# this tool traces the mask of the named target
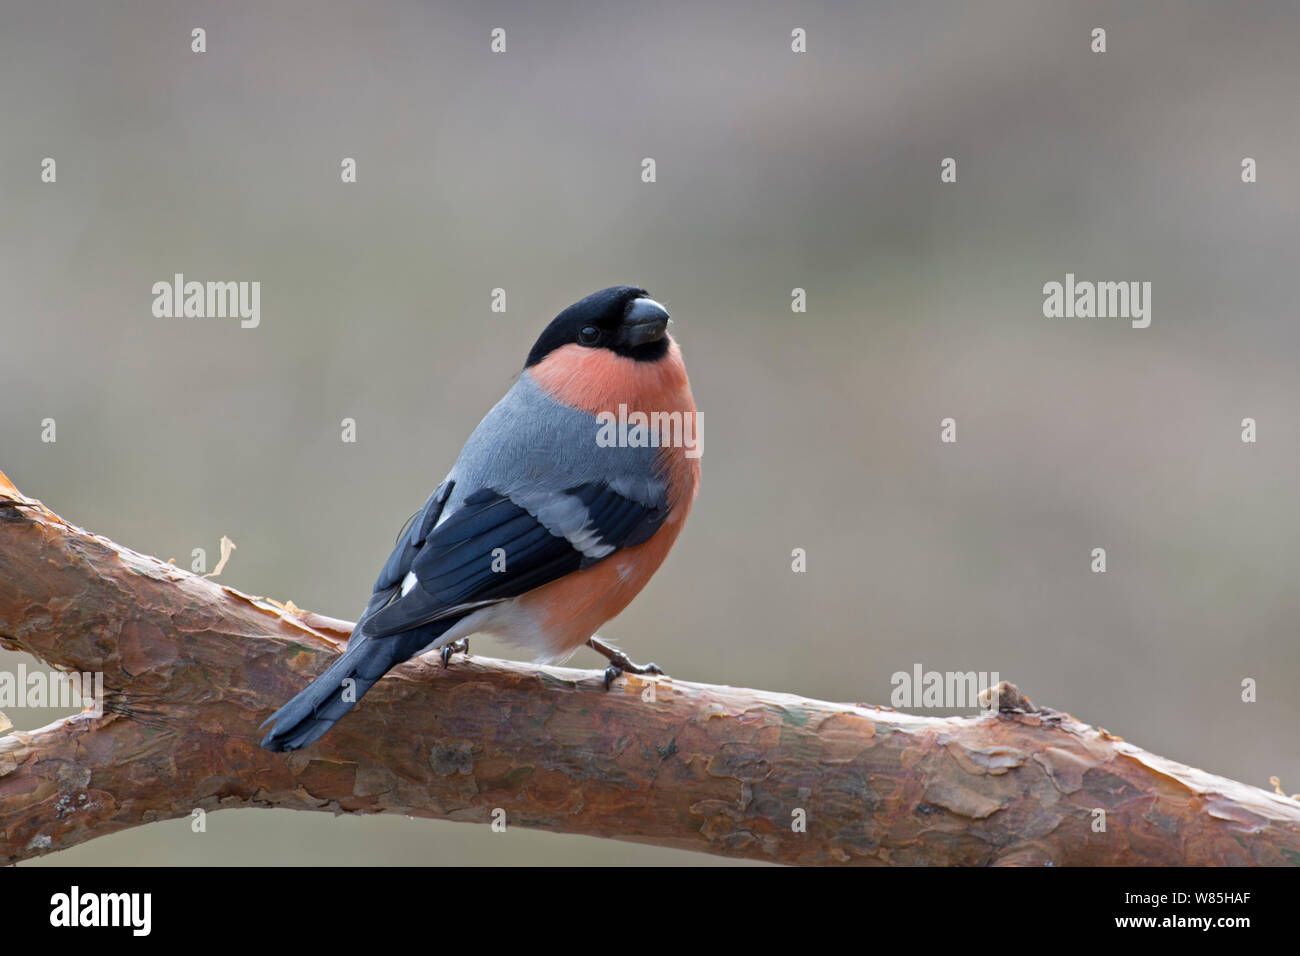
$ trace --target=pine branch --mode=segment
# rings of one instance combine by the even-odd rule
[[[259,749],[259,722],[324,669],[346,640],[351,625],[246,595],[74,527],[0,478],[0,644],[69,670],[104,673],[103,715],[82,714],[34,731],[0,736],[0,863],[16,862],[149,822],[233,807],[276,807],[349,813],[391,813],[485,823],[504,812],[505,825],[585,834],[793,864],[1300,864],[1300,802],[1157,757],[1065,714],[1034,708],[1011,687],[1002,687],[1001,713],[969,717],[931,718],[753,690],[628,675],[604,693],[600,672],[525,665],[483,658],[409,662],[379,683],[329,735],[305,751],[281,756]]]

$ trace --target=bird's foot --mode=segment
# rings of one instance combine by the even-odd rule
[[[455,653],[463,653],[468,655],[469,649],[468,638],[463,638],[443,646],[440,651],[441,663],[444,668],[448,667],[451,659]]]
[[[653,662],[643,665],[635,663],[621,651],[606,643],[597,636],[593,636],[587,643],[589,647],[606,657],[609,663],[604,672],[605,689],[609,690],[613,682],[624,673],[663,675],[665,671]]]

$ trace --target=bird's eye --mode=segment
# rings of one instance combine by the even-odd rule
[[[593,345],[600,337],[600,332],[595,326],[584,326],[579,333],[579,341],[585,345]]]

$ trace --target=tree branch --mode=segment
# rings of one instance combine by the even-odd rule
[[[628,675],[605,694],[599,672],[458,657],[448,669],[417,660],[385,677],[329,735],[305,751],[281,756],[260,750],[258,723],[329,664],[352,625],[308,613],[292,613],[73,527],[0,477],[0,644],[69,670],[103,672],[106,691],[102,717],[85,713],[37,730],[0,736],[0,864],[19,861],[130,827],[207,810],[253,806],[364,813],[386,812],[485,823],[501,808],[507,825],[616,838],[726,855],[797,864],[1300,864],[1300,803],[1166,760],[1056,711],[1038,710],[1005,687],[999,715],[933,718],[752,690]]]

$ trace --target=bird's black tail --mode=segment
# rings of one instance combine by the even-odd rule
[[[418,653],[432,642],[454,622],[448,621],[444,626],[431,632],[427,629],[375,639],[361,639],[351,646],[324,672],[265,721],[262,725],[273,724],[273,728],[260,743],[263,748],[273,751],[289,751],[307,746],[325,734],[387,671]]]

